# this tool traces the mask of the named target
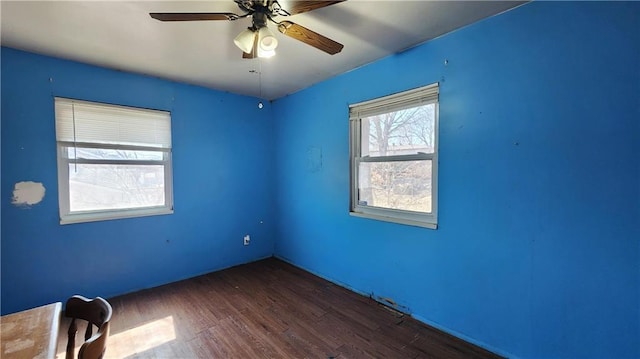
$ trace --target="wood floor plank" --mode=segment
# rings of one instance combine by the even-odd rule
[[[355,293],[277,259],[271,258],[178,282],[109,299],[114,311],[105,359],[190,358],[372,358],[501,358],[496,355],[385,307],[371,299]],[[63,317],[58,344],[58,358],[63,359],[69,321]],[[85,330],[79,327],[79,334]]]

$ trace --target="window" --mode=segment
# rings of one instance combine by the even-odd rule
[[[168,112],[111,105],[60,98],[55,98],[55,103],[60,221],[63,224],[173,213],[171,143],[171,118]]]
[[[428,86],[356,104],[350,105],[351,181],[351,215],[431,228],[437,228],[438,107],[438,83]]]

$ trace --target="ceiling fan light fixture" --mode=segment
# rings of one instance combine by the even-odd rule
[[[271,51],[275,50],[278,44],[278,40],[270,30],[265,26],[260,28],[258,32],[258,39],[259,49],[266,51]]]
[[[235,45],[245,53],[251,53],[253,48],[254,41],[256,33],[250,29],[246,29],[236,36],[234,40]]]

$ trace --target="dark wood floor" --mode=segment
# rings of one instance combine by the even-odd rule
[[[368,298],[359,295],[276,259],[268,259],[249,264],[159,287],[109,299],[114,309],[110,335],[105,358],[361,358],[500,358],[493,354],[393,311]],[[63,320],[58,347],[58,358],[64,358],[68,321]],[[79,328],[78,335],[82,336],[83,328]]]

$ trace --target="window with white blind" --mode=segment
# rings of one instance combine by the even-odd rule
[[[64,224],[173,213],[171,142],[171,117],[169,112],[104,104],[55,97],[55,105],[60,223]]]
[[[350,214],[357,216],[436,229],[437,227],[437,179],[438,157],[438,105],[439,87],[436,83],[431,85],[356,104],[349,105],[350,133],[351,187]]]

